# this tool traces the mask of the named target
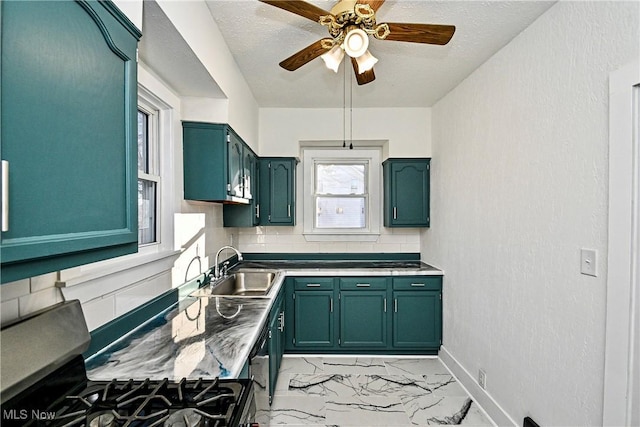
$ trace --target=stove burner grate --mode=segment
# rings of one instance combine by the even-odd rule
[[[107,383],[92,383],[83,391],[77,395],[66,396],[56,412],[54,425],[69,427],[79,426],[96,427],[183,427],[230,426],[236,406],[240,405],[244,386],[238,382],[220,383],[218,379],[208,380],[201,379],[195,380],[183,379],[179,382],[171,382],[167,379],[157,381],[145,380],[129,380],[124,382],[115,380]]]

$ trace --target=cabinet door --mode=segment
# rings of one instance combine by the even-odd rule
[[[412,227],[429,226],[429,171],[430,167],[429,159],[412,161],[402,160],[388,160],[389,164],[385,168],[385,226],[400,227]]]
[[[250,150],[245,148],[244,151],[244,156],[242,164],[243,170],[243,197],[250,200],[253,199],[255,192],[255,188],[254,178],[256,175],[256,157]]]
[[[139,33],[110,2],[15,2],[1,3],[2,52],[1,95],[1,157],[9,163],[9,177],[8,230],[2,233],[2,281],[7,282],[137,251],[137,156],[136,121],[137,101],[136,50]]]
[[[387,343],[387,291],[364,291],[359,290],[355,291],[340,291],[340,347],[360,347],[373,348],[386,347]]]
[[[334,338],[334,291],[296,291],[294,294],[294,343],[296,348],[309,347],[333,347],[335,343]]]
[[[228,170],[229,195],[242,198],[244,196],[243,163],[244,151],[242,142],[234,132],[229,131]]]
[[[400,348],[433,349],[439,349],[441,342],[441,291],[425,291],[393,291],[394,302],[393,325],[393,346]]]
[[[278,315],[270,318],[268,350],[269,354],[269,382],[268,380],[269,388],[269,403],[271,404],[277,382],[280,363],[280,357],[282,345],[283,345],[280,330],[280,316]]]
[[[295,189],[294,174],[293,169],[295,166],[295,162],[290,160],[271,160],[269,164],[269,215],[268,220],[270,224],[293,225],[295,216],[294,205]]]

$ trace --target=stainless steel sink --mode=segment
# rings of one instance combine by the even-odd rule
[[[273,271],[238,271],[232,273],[225,277],[212,281],[211,285],[200,289],[191,295],[198,296],[266,296],[269,292],[274,282],[277,273]]]

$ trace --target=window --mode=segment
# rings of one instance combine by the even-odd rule
[[[318,162],[314,164],[315,172],[315,190],[314,194],[315,204],[315,228],[319,229],[336,228],[343,228],[362,229],[366,227],[368,199],[366,178],[368,165],[366,162],[360,163],[328,163]]]
[[[158,242],[158,190],[161,180],[159,173],[158,154],[159,150],[158,137],[158,111],[142,102],[138,109],[138,229],[138,245],[142,246]]]
[[[373,149],[337,150],[308,147],[303,150],[304,210],[303,218],[305,238],[310,241],[338,240],[347,241],[369,241],[376,240],[379,234],[381,211],[380,194],[381,188],[380,183],[381,175],[380,150]]]

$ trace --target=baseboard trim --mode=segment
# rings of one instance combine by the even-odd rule
[[[475,402],[484,409],[488,416],[499,426],[504,426],[517,427],[518,425],[487,392],[479,386],[475,379],[451,354],[444,346],[441,346],[439,354],[440,359],[445,365],[449,369],[471,396]]]

